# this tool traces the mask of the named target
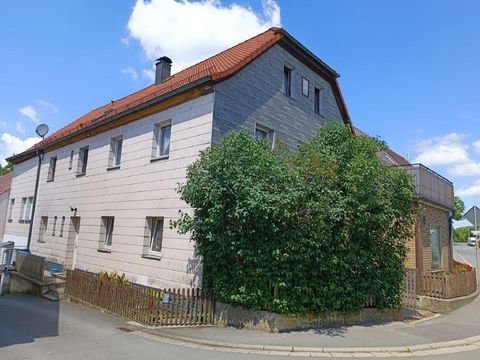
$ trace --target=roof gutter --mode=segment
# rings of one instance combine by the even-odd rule
[[[6,160],[13,163],[19,163],[22,158],[26,158],[23,161],[27,160],[36,156],[38,150],[44,150],[46,153],[48,148],[52,147],[61,142],[73,138],[109,123],[127,115],[131,114],[157,104],[172,97],[197,87],[208,83],[212,81],[211,76],[205,76],[193,82],[176,89],[143,103],[138,105],[100,121],[90,125],[82,129],[48,143],[39,146],[8,158]]]

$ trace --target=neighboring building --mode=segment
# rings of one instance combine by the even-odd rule
[[[412,175],[417,193],[420,210],[418,221],[415,227],[415,246],[409,246],[406,264],[406,269],[416,269],[420,272],[451,271],[453,264],[453,245],[452,218],[454,207],[454,190],[452,182],[422,164],[411,164],[390,149],[386,149],[387,156],[393,165],[401,167]]]
[[[6,221],[11,221],[11,214],[9,214],[9,210],[10,206],[9,201],[9,197],[11,185],[13,175],[13,171],[6,174],[7,175],[0,176],[0,243],[3,242],[3,238],[5,227]]]
[[[10,199],[15,202],[12,211],[12,221],[6,223],[6,237],[26,240],[30,221],[37,164],[37,152],[44,153],[31,245],[32,252],[69,267],[96,272],[101,270],[125,273],[132,282],[158,287],[176,287],[196,285],[201,282],[201,263],[188,236],[179,234],[169,226],[170,221],[178,218],[179,210],[190,211],[176,191],[177,185],[185,181],[186,167],[196,160],[200,151],[218,142],[228,131],[244,128],[256,136],[283,143],[293,150],[301,143],[309,140],[323,124],[334,122],[352,125],[337,80],[338,74],[282,29],[274,28],[171,76],[171,60],[165,57],[157,59],[155,84],[89,112],[28,150],[9,159],[15,166]]]
[[[421,272],[442,271],[451,271],[453,264],[452,215],[454,208],[454,190],[452,182],[421,164],[413,164],[392,150],[387,148],[379,154],[382,161],[386,164],[403,168],[412,175],[420,207],[420,214],[415,229],[415,236],[407,242],[408,251],[405,265],[406,269],[418,269],[418,281],[421,281],[420,276]],[[357,128],[354,132],[358,135],[366,135]]]

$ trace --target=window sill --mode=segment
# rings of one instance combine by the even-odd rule
[[[31,220],[25,220],[21,219],[20,218],[19,223],[23,224],[27,224],[30,223]]]
[[[141,256],[143,257],[141,258],[156,260],[161,260],[161,256],[160,254],[156,255],[158,254],[145,254]]]
[[[49,179],[45,182],[49,183],[50,182],[54,182],[54,179]]]
[[[107,170],[108,171],[120,169],[120,165],[116,166],[108,167]]]
[[[97,252],[106,253],[111,253],[111,249],[105,248],[99,248],[98,250],[97,248]]]
[[[86,175],[86,173],[80,173],[76,174],[77,179],[78,177],[82,177]]]
[[[163,155],[165,156],[154,157],[149,161],[151,162],[155,162],[163,160],[167,160],[169,159],[169,155]]]

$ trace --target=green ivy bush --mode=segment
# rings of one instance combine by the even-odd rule
[[[175,225],[181,233],[190,233],[204,264],[204,286],[214,289],[219,301],[259,310],[268,310],[281,313],[300,314],[311,312],[352,311],[362,308],[369,297],[373,297],[379,307],[399,307],[404,273],[403,263],[406,253],[405,240],[411,236],[415,217],[415,194],[411,178],[405,171],[384,165],[376,155],[385,145],[380,141],[366,137],[354,137],[348,128],[341,125],[329,125],[322,128],[314,139],[293,154],[283,150],[272,151],[269,143],[263,140],[255,140],[245,131],[228,134],[218,146],[203,151],[197,161],[188,167],[186,183],[179,187],[180,196],[193,208],[193,213],[183,212]]]

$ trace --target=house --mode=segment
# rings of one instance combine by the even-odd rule
[[[452,182],[422,164],[413,164],[389,148],[385,148],[379,155],[383,162],[388,165],[400,167],[411,174],[413,178],[420,208],[418,219],[414,229],[415,233],[414,237],[407,242],[408,250],[405,265],[406,269],[417,270],[417,283],[421,285],[421,273],[441,271],[447,272],[451,271],[453,264],[452,216],[454,208],[454,190]],[[363,132],[356,128],[354,130],[357,136],[365,136]]]
[[[385,159],[393,165],[401,167],[411,174],[413,178],[420,208],[418,220],[415,226],[415,234],[414,243],[409,244],[406,265],[406,269],[417,269],[419,273],[441,271],[450,272],[453,265],[453,247],[452,218],[454,207],[454,190],[452,182],[422,164],[411,164],[390,149],[386,149],[384,153]]]
[[[408,250],[405,266],[408,269],[416,269],[420,272],[443,271],[451,271],[453,264],[452,217],[454,206],[454,191],[452,182],[422,164],[413,164],[390,148],[386,148],[379,155],[384,164],[403,168],[412,175],[420,207],[420,214],[415,229],[415,236],[407,242]],[[360,137],[365,135],[361,130],[354,128],[355,134]]]
[[[188,236],[179,234],[168,226],[171,220],[178,218],[179,210],[190,211],[176,191],[177,185],[185,181],[186,167],[195,161],[200,151],[218,142],[229,131],[245,127],[255,136],[286,144],[292,150],[312,138],[323,124],[337,122],[352,126],[337,80],[338,74],[283,29],[272,28],[252,38],[173,75],[170,71],[172,61],[167,57],[157,59],[155,83],[137,92],[94,109],[43,140],[32,148],[9,159],[15,166],[10,198],[11,221],[6,223],[5,236],[13,240],[26,242],[31,221],[33,221],[31,251],[65,267],[91,271],[117,271],[126,275],[130,281],[155,287],[173,287],[194,286],[201,283],[201,263]],[[35,216],[31,217],[38,159],[42,159]]]
[[[11,214],[7,214],[9,207],[9,197],[12,179],[13,177],[13,172],[10,172],[0,177],[0,243],[4,242],[3,241],[3,237],[5,228],[6,221],[11,219]]]

